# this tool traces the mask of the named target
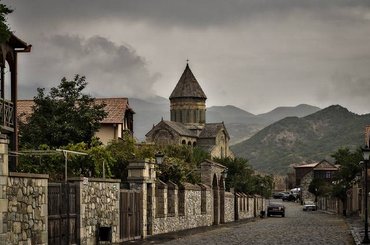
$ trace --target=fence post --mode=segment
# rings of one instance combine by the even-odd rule
[[[2,134],[0,134],[0,188],[3,190],[7,188],[8,176],[9,176],[8,165],[8,147],[9,141],[6,135]],[[1,192],[0,199],[0,241],[7,241],[7,225],[3,225],[4,223],[7,224],[7,220],[6,220],[8,212],[8,200],[7,196],[6,191],[5,192]]]
[[[142,238],[152,234],[153,230],[152,222],[155,212],[155,190],[156,186],[155,182],[156,178],[156,173],[154,163],[149,160],[135,160],[130,162],[127,168],[128,172],[128,176],[127,180],[129,183],[131,189],[137,190],[141,192],[141,204],[140,211],[141,215],[140,219],[141,229]]]

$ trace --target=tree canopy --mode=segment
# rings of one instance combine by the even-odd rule
[[[249,164],[247,159],[241,158],[217,158],[213,160],[227,167],[227,177],[225,181],[226,189],[235,188],[235,191],[239,192],[243,192],[247,194],[259,194],[265,197],[270,197],[273,185],[273,179],[272,175],[263,175],[256,173],[253,169]]]
[[[104,119],[107,114],[104,110],[105,104],[96,104],[93,97],[82,92],[88,86],[85,77],[76,75],[73,80],[67,80],[64,76],[58,86],[51,89],[49,94],[45,94],[45,88],[37,88],[38,94],[34,98],[33,114],[27,119],[25,123],[20,122],[20,144],[22,148],[36,149],[41,145],[47,145],[51,148],[56,148],[62,146],[84,142],[90,145],[94,135],[100,127],[100,121]]]
[[[0,43],[3,43],[9,40],[11,34],[10,29],[7,23],[6,16],[14,11],[10,9],[4,4],[0,4]]]
[[[361,149],[359,149],[352,151],[348,148],[341,148],[331,155],[335,160],[336,164],[340,165],[339,169],[335,175],[333,181],[333,186],[332,195],[342,200],[343,202],[346,201],[347,196],[346,192],[352,187],[356,180],[356,176],[360,174],[361,170],[360,161],[363,159]]]

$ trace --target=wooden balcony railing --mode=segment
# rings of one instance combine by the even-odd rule
[[[14,132],[14,105],[12,102],[2,99],[0,99],[0,125],[2,129],[4,129],[9,132]]]

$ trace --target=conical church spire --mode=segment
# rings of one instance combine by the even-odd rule
[[[192,72],[187,61],[185,69],[180,78],[175,88],[169,97],[171,105],[171,121],[179,122],[186,124],[193,124],[204,125],[206,121],[205,118],[205,113],[206,109],[205,102],[207,98],[201,87]]]
[[[171,94],[169,98],[170,98],[170,100],[174,98],[196,98],[207,99],[207,98],[201,87],[192,72],[190,68],[188,63],[187,62],[185,69],[178,82],[175,88]]]

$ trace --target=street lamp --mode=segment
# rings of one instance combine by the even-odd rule
[[[365,186],[365,197],[364,202],[365,202],[364,206],[365,212],[365,234],[364,238],[362,242],[364,244],[369,244],[370,242],[370,240],[368,236],[368,179],[368,171],[367,166],[369,161],[370,153],[370,148],[367,146],[366,148],[362,148],[362,151],[364,160],[364,164],[365,180],[364,178]]]
[[[221,174],[224,180],[227,178],[227,168],[223,170]]]
[[[161,151],[158,151],[155,155],[156,162],[159,166],[160,165],[163,163],[164,155]]]

